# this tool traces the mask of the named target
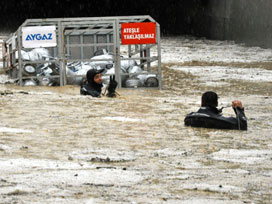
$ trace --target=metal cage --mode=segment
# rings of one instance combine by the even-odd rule
[[[134,76],[139,76],[138,72],[129,72],[122,71],[124,62],[132,61],[144,71],[139,75],[154,75],[158,82],[156,86],[146,86],[149,87],[162,88],[161,63],[160,30],[160,26],[151,16],[124,16],[122,17],[101,17],[69,18],[27,19],[18,29],[15,33],[11,34],[3,43],[3,68],[8,72],[10,76],[18,81],[20,85],[24,85],[24,80],[36,80],[43,81],[44,79],[53,80],[60,86],[78,83],[78,79],[80,80],[85,77],[85,74],[73,75],[73,69],[70,67],[78,63],[82,65],[90,63],[101,64],[105,59],[94,58],[98,53],[106,50],[111,58],[106,60],[110,62],[114,68],[114,72],[119,88],[128,87],[140,87],[137,85],[133,84],[133,80],[129,80],[132,85],[126,86],[124,80],[133,79]],[[22,47],[22,28],[30,26],[56,26],[56,32],[57,42],[55,47],[46,48],[46,52],[49,53],[49,57],[41,57],[35,60],[31,59],[27,60],[21,55],[32,51],[31,49]],[[152,44],[137,44],[123,45],[121,41],[121,25],[124,23],[139,23],[142,22],[152,22],[156,23],[156,43]],[[49,65],[57,71],[44,74],[45,65]],[[33,75],[26,73],[26,70],[34,72],[36,67],[39,67],[39,74]]]

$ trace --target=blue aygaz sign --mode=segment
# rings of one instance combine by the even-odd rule
[[[53,40],[52,35],[52,33],[44,34],[42,35],[38,33],[39,34],[31,34],[27,35],[26,40],[26,41],[37,40]]]
[[[31,27],[23,27],[22,30],[22,44],[24,48],[29,48],[48,47],[54,47],[57,45],[56,34],[56,26],[33,26]]]

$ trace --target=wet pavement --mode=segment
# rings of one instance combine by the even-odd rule
[[[272,203],[272,109],[271,50],[241,46],[228,42],[201,40],[182,38],[164,38],[162,42],[163,76],[163,90],[140,89],[136,90],[127,89],[117,90],[121,95],[117,98],[95,98],[79,95],[79,86],[53,87],[21,87],[9,84],[0,84],[0,107],[1,111],[0,138],[0,203],[157,203],[186,203],[190,204],[201,203],[237,204],[248,203]],[[186,114],[197,110],[200,105],[200,96],[206,90],[215,90],[220,97],[219,106],[229,105],[235,98],[242,101],[248,121],[248,131],[203,129],[184,126],[183,121]],[[228,116],[234,115],[232,108],[227,108],[222,112]],[[206,60],[205,51],[209,50],[210,55],[214,60]]]

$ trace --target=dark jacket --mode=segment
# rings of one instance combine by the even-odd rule
[[[211,107],[201,107],[197,112],[193,112],[187,115],[184,121],[184,122],[186,126],[199,127],[209,128],[224,129],[232,129],[247,130],[247,120],[244,111],[244,109],[239,108],[235,108],[234,110],[236,114],[236,118],[232,117],[226,117],[222,116],[222,113],[217,108]]]
[[[83,95],[90,95],[94,97],[100,97],[101,95],[102,89],[102,85],[100,86],[92,86],[92,85],[88,83],[83,85],[82,85],[80,89],[80,94]]]
[[[80,90],[80,94],[85,95],[90,95],[94,97],[100,97],[102,90],[103,85],[102,84],[98,84],[95,82],[94,81],[94,76],[97,74],[102,72],[104,70],[98,70],[92,69],[88,71],[86,75],[87,83],[82,82],[84,83],[81,86]]]

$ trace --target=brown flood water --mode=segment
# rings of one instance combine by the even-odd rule
[[[0,203],[150,203],[272,203],[272,84],[268,82],[249,82],[233,80],[226,80],[228,86],[209,86],[204,84],[195,76],[163,66],[163,90],[118,90],[121,96],[117,98],[95,98],[79,95],[79,86],[53,87],[22,87],[11,85],[0,85],[0,91],[11,94],[0,95],[1,123],[0,128]],[[220,106],[230,104],[233,99],[242,100],[248,119],[248,131],[202,129],[185,127],[183,121],[186,114],[198,110],[201,93],[208,90],[215,90],[220,96]],[[231,108],[225,108],[224,115],[235,115]]]

